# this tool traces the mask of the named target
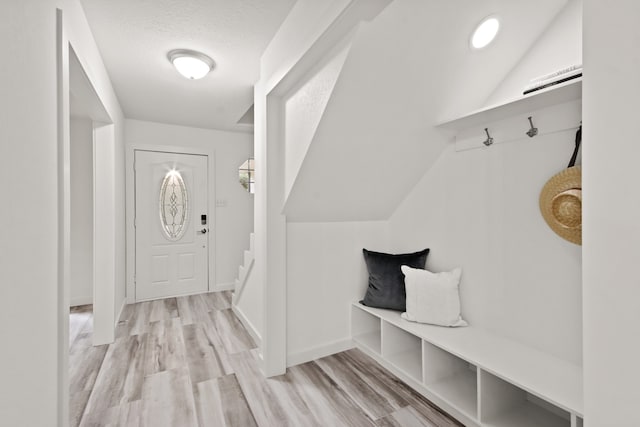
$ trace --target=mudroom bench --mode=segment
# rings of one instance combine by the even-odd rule
[[[583,427],[582,371],[581,367],[513,341],[474,327],[450,328],[404,321],[396,311],[367,307],[354,302],[351,307],[351,336],[356,346],[395,374],[420,393],[468,426],[515,427]]]

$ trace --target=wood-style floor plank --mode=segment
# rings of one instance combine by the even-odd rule
[[[235,354],[231,356],[231,363],[238,381],[241,386],[257,423],[260,427],[277,426],[287,426],[291,425],[283,409],[268,383],[266,378],[262,375],[257,364],[257,357],[253,352],[243,351]]]
[[[210,310],[202,295],[198,294],[199,295],[192,295],[175,298],[177,301],[178,313],[183,325],[188,325],[198,323],[207,319],[208,319]]]
[[[438,427],[438,425],[430,422],[429,420],[425,419],[412,407],[408,406],[409,407],[402,408],[387,416],[376,421],[377,427]]]
[[[340,388],[344,390],[349,397],[360,406],[370,419],[374,420],[382,418],[407,405],[405,401],[394,396],[392,396],[388,399],[360,377],[343,358],[338,355],[334,355],[316,361],[316,363]]]
[[[231,308],[231,291],[225,291],[223,292],[215,292],[204,294],[203,293],[203,297],[210,311],[217,310],[223,310]]]
[[[340,425],[358,427],[369,427],[374,426],[373,422],[355,402],[314,362],[309,362],[289,369],[287,374],[292,376],[296,384],[296,388],[306,402],[310,410],[319,421],[321,425]]]
[[[198,419],[201,426],[209,426],[232,427],[236,426],[251,427],[258,427],[240,386],[235,375],[232,374],[211,380],[199,383],[197,389],[195,396]]]
[[[184,325],[183,330],[185,349],[188,368],[190,373],[190,377],[194,387],[200,382],[209,380],[232,373],[233,371],[228,357],[225,351],[217,331],[211,322],[207,323]]]
[[[144,354],[146,334],[122,337],[110,344],[104,359],[93,390],[85,411],[89,413],[98,412],[137,400],[141,399],[142,387],[144,376],[145,354]]]
[[[198,425],[192,389],[188,374],[185,369],[171,369],[145,377],[142,392],[142,404],[140,416],[140,427],[172,427],[176,426],[187,427],[197,427]]]
[[[69,342],[70,348],[72,348],[78,335],[83,332],[92,331],[92,322],[93,318],[92,311],[92,305],[83,305],[70,308],[69,325]]]
[[[296,382],[290,373],[285,374],[267,379],[267,382],[277,399],[279,404],[290,421],[290,425],[299,426],[303,425],[307,427],[322,427],[324,426],[315,416],[309,408],[309,406],[298,391],[296,386]]]
[[[120,405],[117,407],[109,408],[99,412],[85,414],[81,422],[80,427],[138,427],[140,423],[141,400],[137,400],[129,403]]]
[[[158,321],[150,324],[149,331],[146,335],[145,346],[144,350],[145,356],[144,364],[145,362],[144,374],[149,375],[171,369],[177,369],[185,366],[185,347],[182,326],[179,318],[169,318],[169,320]]]
[[[213,311],[211,314],[216,328],[219,332],[223,344],[228,354],[238,353],[256,348],[256,345],[253,339],[236,316],[231,309]]]
[[[153,302],[148,301],[130,305],[126,305],[122,312],[120,320],[117,327],[116,336],[121,337],[128,335],[141,335],[147,332],[150,326],[150,319],[152,303]]]
[[[177,302],[176,298],[166,298],[166,299],[151,301],[151,305],[149,317],[149,321],[151,323],[163,320],[169,320],[178,317],[178,311]]]

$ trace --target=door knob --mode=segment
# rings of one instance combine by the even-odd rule
[[[207,233],[207,229],[205,228],[201,229],[203,230],[198,230],[197,233],[201,234],[205,234]]]

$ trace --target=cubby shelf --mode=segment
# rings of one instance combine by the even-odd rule
[[[582,423],[582,372],[580,367],[518,343],[473,327],[449,328],[409,322],[401,318],[399,312],[367,307],[355,302],[351,307],[352,333],[355,344],[406,381],[419,392],[432,399],[467,425],[501,427],[579,427]]]
[[[534,404],[529,402],[525,402],[493,418],[483,422],[482,425],[489,427],[512,427],[516,426],[521,427],[570,427],[570,420],[559,416]]]
[[[498,104],[489,106],[469,113],[461,116],[444,120],[438,123],[438,127],[460,131],[475,126],[483,126],[488,123],[506,118],[507,117],[526,113],[543,108],[568,102],[580,99],[582,95],[582,77],[569,81]]]
[[[389,356],[387,358],[389,362],[396,366],[406,374],[412,378],[417,381],[421,381],[422,370],[421,369],[421,361],[419,351],[417,354],[409,351],[398,353]]]
[[[463,372],[453,376],[445,378],[437,382],[431,383],[426,385],[432,392],[451,404],[451,405],[472,418],[477,418],[477,390],[476,373],[470,370],[467,372]]]
[[[381,343],[381,338],[379,332],[370,332],[368,333],[364,333],[353,337],[353,340],[360,345],[364,346],[376,353],[380,353]]]

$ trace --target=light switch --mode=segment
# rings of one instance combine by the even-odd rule
[[[217,199],[216,202],[216,207],[226,207],[227,205],[227,200],[225,199]]]

